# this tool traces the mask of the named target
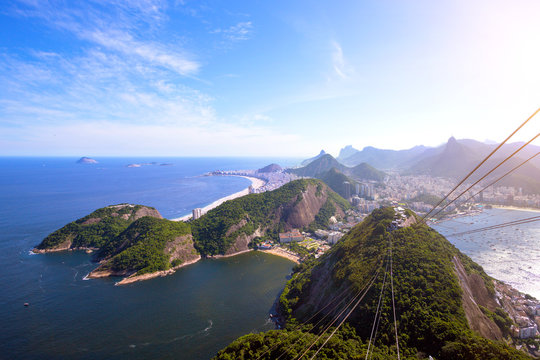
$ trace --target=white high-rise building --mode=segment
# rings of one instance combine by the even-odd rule
[[[202,215],[202,209],[200,208],[196,208],[192,210],[192,216],[193,220],[195,220],[201,217]]]

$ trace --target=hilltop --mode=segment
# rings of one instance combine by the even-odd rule
[[[357,182],[344,174],[336,168],[332,168],[325,172],[319,174],[318,173],[316,177],[321,180],[326,184],[332,189],[340,195],[345,198],[350,197],[351,193],[351,189]]]
[[[47,236],[33,251],[38,253],[68,250],[95,249],[100,248],[122,233],[133,222],[145,216],[149,216],[162,219],[162,215],[154,208],[140,205],[122,204],[118,204],[98,209],[86,216],[68,224]]]
[[[377,326],[377,335],[370,348],[377,359],[396,358],[396,353],[392,305],[388,277],[389,249],[392,249],[393,282],[401,359],[426,359],[431,356],[436,359],[530,359],[527,355],[508,346],[502,340],[507,333],[512,322],[495,301],[494,280],[485,274],[481,267],[463,254],[433,229],[421,224],[414,224],[415,215],[407,210],[411,226],[396,229],[392,223],[395,217],[394,208],[376,209],[363,223],[357,225],[321,258],[297,266],[292,279],[288,282],[279,299],[279,310],[286,324],[284,330],[243,336],[218,353],[215,359],[275,359],[284,354],[286,358],[297,358],[316,340],[319,333],[334,319],[342,320],[341,309],[364,293],[359,305],[318,355],[318,358],[337,359],[363,359],[366,354],[381,293],[381,316]],[[325,335],[306,354],[309,359],[329,336]]]
[[[303,161],[302,161],[301,165],[304,166],[305,166],[314,161],[327,154],[324,150],[321,150],[319,154],[311,158],[307,159]]]

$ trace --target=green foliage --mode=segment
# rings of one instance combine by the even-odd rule
[[[308,177],[315,177],[319,174],[323,173],[333,168],[343,171],[348,168],[338,162],[334,157],[328,154],[326,154],[311,162],[307,165],[303,167],[295,169],[287,170],[290,172],[299,176]]]
[[[265,333],[251,334],[241,337],[219,352],[214,359],[219,360],[245,360],[259,359],[272,360],[280,357],[286,359],[294,359],[300,357],[309,346],[317,339],[317,335],[302,330],[290,331],[278,331],[274,330]],[[364,359],[368,345],[357,336],[352,328],[344,326],[333,336],[317,355],[316,359]],[[372,359],[382,360],[394,357],[395,353],[384,348],[371,349]],[[303,359],[308,359],[315,355],[316,351],[327,338],[324,337],[306,353]],[[329,332],[334,331],[332,327]]]
[[[512,319],[509,316],[504,310],[500,308],[496,308],[494,312],[490,310],[483,306],[479,305],[479,307],[486,316],[495,322],[505,337],[510,334],[510,328],[513,323]]]
[[[330,298],[350,286],[353,290],[346,297],[350,299],[355,292],[365,286],[370,278],[384,264],[391,242],[393,255],[393,277],[400,346],[405,353],[413,355],[422,353],[431,355],[437,359],[527,359],[526,355],[501,343],[485,339],[470,330],[462,305],[460,284],[454,270],[453,258],[457,256],[463,260],[465,268],[483,276],[488,285],[491,281],[479,266],[463,255],[441,235],[425,225],[417,225],[389,232],[387,226],[394,216],[393,208],[376,209],[364,222],[356,226],[324,256],[308,264],[296,267],[292,279],[287,283],[279,301],[279,308],[289,323],[295,324],[309,319],[316,310],[309,299],[318,298]],[[349,324],[356,329],[358,336],[365,341],[370,337],[371,327],[365,324],[372,324],[382,286],[383,277],[381,273],[362,302],[348,320]],[[378,327],[379,335],[375,345],[380,349],[388,349],[393,345],[394,333],[390,294],[387,286],[381,311],[382,315]],[[508,329],[510,319],[501,308],[488,315],[502,328]],[[318,279],[332,279],[321,284]]]
[[[135,222],[114,241],[119,247],[112,246],[113,249],[120,249],[108,262],[103,265],[104,270],[109,269],[115,271],[136,271],[138,275],[157,271],[166,270],[175,265],[171,264],[169,259],[169,255],[165,253],[165,246],[176,238],[190,234],[190,225],[183,222],[176,222],[164,219],[160,219],[149,217],[143,217]],[[108,246],[100,256],[111,256]]]
[[[302,257],[305,257],[311,254],[311,252],[305,247],[300,245],[296,242],[292,242],[282,245],[283,246],[289,249],[293,252],[297,254]]]
[[[135,213],[144,206],[138,205],[133,206],[129,205],[121,207],[117,205],[101,208],[82,218],[70,223],[49,235],[38,245],[37,249],[46,249],[53,248],[68,240],[72,241],[71,248],[85,247],[100,248],[115,238],[133,222]],[[126,220],[124,216],[128,215]]]
[[[350,190],[348,195],[350,196],[354,190],[356,182],[335,168],[331,168],[331,169],[323,173],[317,174],[315,177],[321,180],[329,186],[333,190],[344,198],[347,197],[346,182],[350,183]]]
[[[288,171],[299,176],[322,178],[321,176],[325,176],[324,173],[332,171],[333,169],[340,173],[360,179],[369,180],[382,181],[386,175],[385,173],[377,169],[366,163],[362,163],[354,167],[350,168],[340,163],[329,154],[325,154],[303,167],[289,170]],[[336,174],[327,174],[329,182],[340,179],[334,177]],[[339,191],[337,191],[328,183],[335,191],[339,193]]]
[[[192,228],[195,244],[200,253],[204,255],[211,255],[224,254],[241,234],[252,235],[258,228],[265,229],[265,235],[274,240],[278,240],[278,233],[284,229],[286,220],[293,209],[302,199],[302,192],[306,191],[309,186],[315,186],[318,192],[326,189],[329,199],[329,207],[333,203],[345,210],[350,206],[346,201],[326,187],[319,180],[311,179],[304,179],[290,182],[276,190],[259,194],[252,194],[223,203],[200,218],[192,222]]]
[[[171,267],[175,267],[180,265],[184,263],[183,262],[181,259],[176,259],[171,262]]]
[[[336,209],[331,200],[332,199],[328,199],[323,205],[319,211],[319,212],[315,217],[314,221],[309,226],[309,232],[313,232],[318,229],[323,229],[327,227],[329,223],[329,219],[336,213]]]

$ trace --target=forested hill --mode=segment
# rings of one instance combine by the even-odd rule
[[[305,359],[311,358],[348,311],[340,313],[348,305],[362,299],[343,325],[317,355],[317,359],[364,359],[369,345],[375,359],[397,358],[389,273],[389,249],[392,248],[393,283],[400,353],[402,359],[426,359],[430,356],[436,359],[530,359],[527,355],[508,346],[500,340],[508,331],[511,321],[494,300],[493,282],[478,265],[461,253],[442,236],[428,226],[416,224],[389,232],[395,215],[393,208],[377,209],[362,223],[355,227],[322,258],[299,265],[280,297],[279,307],[286,321],[286,330],[247,335],[235,341],[217,355],[216,359],[274,359],[278,358],[295,359],[307,350]],[[457,268],[463,269],[469,279],[476,279],[473,294],[463,292],[467,284],[463,285],[457,275]],[[380,318],[376,327],[376,337],[371,336],[379,299],[381,299]],[[317,341],[317,337],[335,319],[339,320]],[[370,346],[370,337],[374,339]]]
[[[268,237],[278,240],[278,233],[295,228],[322,228],[326,227],[331,216],[335,215],[339,217],[344,215],[344,211],[350,207],[349,203],[336,193],[320,180],[312,179],[304,179],[290,182],[276,190],[259,194],[252,194],[226,202],[192,223],[193,235],[197,249],[204,255],[210,255],[229,254],[248,249],[249,243],[257,237]]]
[[[48,252],[82,248],[100,248],[119,235],[133,222],[145,216],[149,216],[162,219],[162,217],[158,211],[151,207],[140,205],[121,204],[117,205],[113,205],[98,209],[86,216],[68,224],[50,234],[36,247],[35,252]]]
[[[336,168],[332,168],[327,171],[317,175],[317,178],[321,180],[326,184],[333,190],[343,197],[345,198],[350,195],[351,191],[354,187],[356,183],[355,181],[344,174]],[[347,189],[346,183],[349,183],[351,188]]]
[[[303,167],[288,170],[289,172],[299,176],[320,178],[322,174],[332,169],[338,170],[346,175],[354,177],[355,179],[364,180],[382,181],[386,175],[384,172],[380,171],[365,162],[352,167],[348,167],[340,163],[330,154],[325,154],[318,157]]]

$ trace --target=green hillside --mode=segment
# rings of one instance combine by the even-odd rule
[[[279,307],[287,323],[286,330],[248,335],[239,339],[218,354],[217,359],[247,358],[276,359],[286,351],[286,358],[295,358],[292,354],[301,354],[332,318],[339,318],[339,311],[366,287],[368,289],[359,305],[317,358],[324,359],[364,359],[379,301],[389,258],[389,248],[392,247],[393,280],[401,359],[427,359],[430,355],[437,359],[530,359],[527,355],[508,346],[501,341],[489,340],[470,328],[477,325],[468,323],[462,297],[463,291],[455,270],[456,263],[462,264],[468,274],[479,277],[480,285],[491,298],[494,292],[492,281],[477,264],[461,253],[436,231],[424,225],[416,225],[388,232],[389,226],[394,217],[393,208],[377,209],[362,223],[355,227],[322,258],[300,265],[280,296]],[[381,315],[375,340],[374,359],[396,358],[396,352],[390,287],[385,285],[381,305]],[[507,331],[509,324],[493,304],[488,301],[489,310],[485,310],[495,321],[486,317],[476,320],[491,328],[494,333]],[[324,335],[307,354],[309,359],[328,336]],[[480,306],[484,300],[474,298]]]
[[[134,222],[119,236],[105,246],[98,255],[103,258],[112,257],[100,267],[99,271],[109,270],[115,272],[127,271],[134,272],[138,275],[158,271],[167,270],[197,255],[192,246],[190,225],[183,222],[174,222],[169,220],[152,218],[147,216]],[[180,247],[189,248],[188,253],[176,256]]]
[[[197,248],[202,254],[207,255],[225,254],[241,236],[252,236],[258,229],[261,234],[277,239],[278,232],[291,229],[307,227],[313,224],[319,227],[323,227],[328,224],[328,219],[338,211],[343,211],[351,207],[346,201],[320,181],[315,179],[304,179],[291,182],[274,191],[249,195],[229,201],[210,211],[204,216],[192,222],[193,236]],[[307,206],[314,203],[320,205],[313,207]]]
[[[361,180],[367,180],[382,181],[386,175],[384,172],[378,170],[366,163],[362,163],[354,167],[350,168],[340,163],[333,157],[329,154],[324,154],[303,167],[294,169],[288,169],[289,172],[299,176],[320,178],[325,173],[333,169],[334,169],[348,176]]]
[[[295,169],[291,169],[288,171],[299,176],[308,177],[315,177],[319,174],[323,173],[333,168],[337,169],[342,172],[346,167],[338,162],[334,157],[329,154],[325,154],[308,163],[306,166],[299,168]]]
[[[140,205],[136,205],[120,204],[101,208],[84,217],[72,222],[48,235],[36,248],[38,250],[53,250],[59,246],[64,250],[71,248],[100,248],[116,237],[130,225],[135,220],[143,216],[152,216],[161,218],[161,215],[153,208]]]
[[[351,188],[351,193],[354,188],[356,182],[335,168],[331,168],[331,169],[318,175],[315,177],[321,180],[337,193],[346,199],[347,193],[345,181],[349,183]]]
[[[354,167],[348,169],[345,171],[352,176],[359,179],[379,181],[383,181],[386,175],[385,173],[381,171],[366,163],[362,163]]]

